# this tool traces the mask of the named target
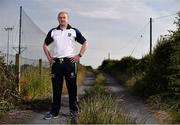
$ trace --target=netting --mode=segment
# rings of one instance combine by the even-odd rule
[[[46,35],[33,21],[23,9],[22,11],[22,21],[21,26],[22,24],[21,43],[21,64],[24,65],[22,64],[36,65],[39,59],[42,59],[43,61],[47,61],[47,60],[42,48],[44,40],[46,36]],[[9,35],[8,37],[8,32],[3,29],[0,30],[0,52],[5,58],[5,63],[7,60],[7,55],[9,58],[9,63],[15,63],[15,54],[18,53],[19,41],[19,21],[20,17],[17,13],[17,17],[15,21],[14,19],[13,30],[9,31]],[[47,63],[43,63],[46,67],[47,65]],[[9,52],[8,49],[8,41],[9,43]],[[2,17],[4,18],[8,18],[6,14],[6,17]],[[9,42],[8,40],[9,38]]]
[[[41,58],[44,59],[46,58],[43,51],[42,45],[46,35],[31,19],[26,13],[25,11],[22,11],[22,48],[23,46],[22,51],[24,48],[24,51],[22,53],[22,57],[32,59],[37,59]]]

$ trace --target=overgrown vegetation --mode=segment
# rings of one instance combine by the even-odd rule
[[[153,107],[157,109],[164,110],[170,113],[173,118],[172,123],[180,123],[180,12],[175,23],[177,26],[177,30],[170,32],[169,36],[161,37],[158,41],[158,43],[154,49],[152,55],[146,55],[140,59],[136,59],[132,57],[125,57],[120,60],[105,60],[99,68],[104,71],[109,73],[116,77],[122,84],[126,86],[131,90],[142,97],[150,103]]]
[[[0,117],[5,113],[9,111],[15,107],[19,102],[19,97],[20,97],[18,92],[17,89],[17,85],[15,83],[16,78],[14,73],[12,69],[11,71],[10,65],[8,68],[4,61],[4,57],[2,56],[0,56],[0,84],[1,82],[0,89]]]
[[[48,68],[43,68],[40,75],[40,71],[38,67],[30,66],[28,66],[22,74],[20,86],[21,86],[21,94],[22,98],[26,101],[31,101],[37,99],[43,98],[47,98],[47,97],[51,96],[52,90],[51,80],[51,76],[50,72]]]
[[[139,69],[135,66],[140,65],[141,65],[140,62],[141,61],[132,57],[125,57],[123,58],[119,61],[120,60],[104,60],[100,68],[98,69],[100,69],[111,74],[116,77],[119,81],[119,82],[128,87],[132,86],[132,83],[133,85],[135,79],[137,79],[134,77],[138,77],[136,75],[140,73],[138,73],[140,69]]]
[[[79,124],[116,124],[121,123],[119,124],[128,123],[133,123],[133,121],[129,118],[127,114],[125,115],[122,108],[120,106],[115,100],[115,98],[113,98],[111,94],[109,94],[104,85],[106,79],[102,73],[98,73],[96,77],[96,82],[94,86],[89,90],[87,90],[83,98],[81,99],[80,104],[80,114],[79,118],[77,122]]]
[[[38,67],[28,66],[25,70],[22,75],[21,84],[21,95],[22,95],[24,100],[29,101],[31,101],[37,99],[47,98],[51,96],[52,94],[52,88],[51,77],[51,73],[50,68],[43,68],[40,75],[40,71]],[[84,80],[86,73],[86,68],[80,64],[78,64],[78,79],[77,77],[78,84],[79,86],[82,82],[82,80]],[[63,94],[67,94],[68,93],[67,90],[66,85],[64,80],[63,89]]]
[[[23,70],[21,76],[20,85],[20,89],[21,91],[19,93],[19,87],[16,80],[17,80],[16,77],[14,69],[15,66],[11,64],[7,66],[5,63],[4,58],[3,56],[0,56],[0,84],[1,82],[0,89],[0,117],[2,116],[9,111],[18,107],[20,108],[24,108],[23,104],[24,105],[27,101],[29,105],[29,103],[37,100],[41,100],[52,96],[52,92],[51,75],[50,68],[42,68],[40,74],[40,70],[38,66],[26,65],[26,64],[21,67]],[[78,84],[81,84],[85,77],[87,70],[91,69],[91,67],[86,67],[80,64],[78,64]],[[63,94],[67,94],[67,90],[64,82]]]

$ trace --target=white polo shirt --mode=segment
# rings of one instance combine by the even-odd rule
[[[53,52],[51,53],[53,57],[60,58],[67,57],[71,57],[75,55],[76,55],[75,50],[75,45],[76,41],[81,44],[83,44],[86,40],[82,35],[78,29],[71,27],[68,23],[67,29],[63,30],[59,26],[50,30],[47,35],[45,39],[45,44],[48,45],[52,43],[53,41],[54,45]]]

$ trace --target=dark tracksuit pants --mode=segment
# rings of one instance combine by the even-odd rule
[[[55,62],[52,66],[52,71],[51,69],[52,75],[52,79],[53,95],[53,99],[51,113],[56,116],[57,114],[58,116],[61,105],[61,97],[63,85],[63,82],[64,78],[65,78],[69,96],[69,102],[70,112],[76,112],[78,111],[77,98],[77,86],[76,82],[77,78],[76,70],[76,63],[71,63],[70,58],[54,58]]]

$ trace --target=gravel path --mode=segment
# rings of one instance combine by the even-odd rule
[[[129,116],[130,116],[135,120],[137,124],[156,124],[158,123],[153,114],[147,105],[140,99],[132,95],[122,86],[113,78],[109,75],[106,74],[107,82],[107,86],[110,91],[117,99],[117,101],[119,101],[123,107],[124,110],[128,112]]]

